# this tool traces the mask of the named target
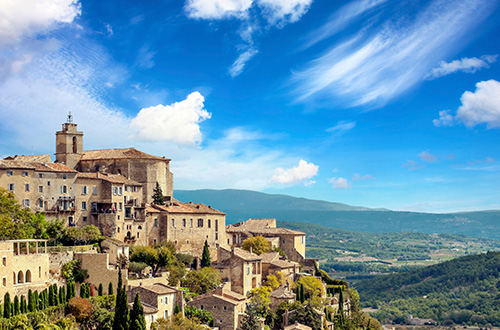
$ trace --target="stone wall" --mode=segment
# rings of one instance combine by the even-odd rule
[[[56,281],[65,281],[65,280],[62,274],[62,268],[64,264],[72,260],[73,260],[74,252],[58,252],[56,253],[49,253],[49,271],[51,280]]]
[[[88,271],[89,278],[84,282],[93,284],[96,287],[98,287],[101,282],[106,289],[110,282],[113,284],[113,289],[116,291],[118,283],[118,269],[109,266],[109,255],[104,253],[75,253],[74,258],[81,261],[81,268]],[[127,270],[122,270],[122,278],[123,284],[127,287],[128,283],[127,276]]]

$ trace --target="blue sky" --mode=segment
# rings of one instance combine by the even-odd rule
[[[149,1],[3,0],[0,7],[0,59],[0,155],[54,153],[55,133],[70,110],[84,135],[84,149],[96,149],[134,146],[149,153],[171,157],[176,189],[239,188],[397,210],[443,212],[500,208],[500,81],[500,0],[438,0],[414,1],[368,0],[346,1],[314,0],[153,0]]]

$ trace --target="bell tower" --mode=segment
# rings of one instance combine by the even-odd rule
[[[80,160],[81,156],[83,152],[83,132],[77,131],[77,124],[73,122],[73,117],[70,111],[67,118],[67,122],[62,124],[62,130],[57,132],[56,133],[56,162],[62,163],[69,167],[74,169]]]

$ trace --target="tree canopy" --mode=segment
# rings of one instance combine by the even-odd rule
[[[242,247],[244,250],[251,251],[256,254],[259,255],[263,253],[270,252],[272,249],[270,242],[265,238],[261,236],[256,236],[254,237],[250,237],[244,240],[242,244]]]

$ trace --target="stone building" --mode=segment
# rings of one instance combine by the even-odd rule
[[[23,206],[30,208],[34,212],[43,212],[48,219],[65,219],[68,226],[96,225],[104,235],[127,243],[150,244],[164,240],[173,240],[181,251],[190,251],[196,255],[200,253],[205,240],[207,240],[215,256],[215,244],[225,242],[225,214],[206,205],[195,203],[181,203],[173,198],[173,175],[170,171],[170,159],[147,154],[134,148],[91,150],[84,150],[83,133],[78,130],[70,115],[60,131],[56,132],[56,145],[55,162],[51,162],[51,155],[15,156],[0,160],[0,187],[12,192]],[[158,183],[164,196],[165,206],[151,205],[153,192]]]
[[[267,253],[263,253],[259,256],[262,258],[262,275],[264,279],[271,274],[276,274],[278,271],[289,282],[293,282],[299,272],[300,265],[296,262],[289,261],[284,258],[280,256],[278,252],[271,252]]]
[[[194,306],[197,308],[206,310],[212,313],[214,320],[214,327],[216,327],[220,330],[236,330],[240,325],[241,319],[245,313],[247,300],[246,297],[232,290],[230,282],[226,282],[215,290],[196,297],[187,303],[188,306]]]
[[[245,296],[253,289],[261,286],[262,280],[262,258],[259,256],[250,252],[235,247],[227,248],[223,246],[218,246],[218,252],[217,263],[215,263],[211,266],[219,270],[219,275],[224,282],[231,282],[231,290]]]
[[[49,269],[49,255],[47,252],[46,240],[36,240],[14,240],[0,241],[0,256],[1,260],[0,267],[0,295],[2,298],[7,291],[12,295],[26,295],[30,289],[41,291],[48,287],[50,278]]]
[[[269,240],[273,248],[281,248],[290,260],[298,262],[304,261],[305,257],[305,233],[284,228],[276,228],[276,219],[250,219],[245,222],[241,222],[233,225],[226,225],[227,244],[232,245],[241,246],[242,242],[247,238],[257,236],[262,236]]]
[[[131,287],[128,291],[128,296],[129,302],[132,306],[136,295],[138,293],[144,309],[147,329],[150,329],[152,323],[160,318],[166,319],[174,314],[176,304],[179,308],[179,312],[183,312],[184,301],[182,295],[182,291],[176,289],[161,283],[156,283],[151,285]]]

